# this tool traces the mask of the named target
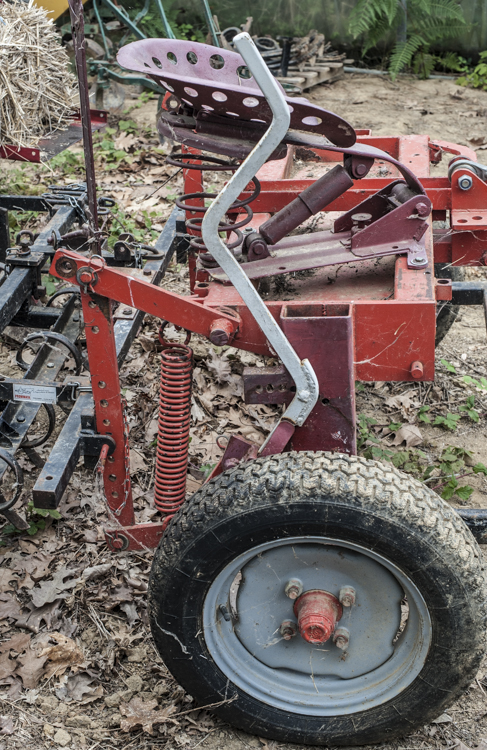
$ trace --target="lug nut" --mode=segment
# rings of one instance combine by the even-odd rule
[[[284,640],[291,640],[297,633],[297,625],[292,621],[288,620],[284,620],[281,625],[279,631],[280,635],[282,636]]]
[[[344,586],[340,589],[339,596],[339,601],[343,607],[352,607],[355,603],[356,597],[356,593],[354,588],[350,586]]]
[[[350,638],[350,634],[348,629],[344,627],[340,627],[336,629],[333,637],[333,641],[339,649],[344,650],[348,648]]]
[[[286,595],[293,600],[297,599],[302,593],[303,589],[303,583],[298,579],[290,579],[286,585],[284,590]]]

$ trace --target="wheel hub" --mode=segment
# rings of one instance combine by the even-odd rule
[[[310,643],[315,644],[324,643],[329,640],[335,629],[337,622],[341,619],[343,611],[339,600],[332,594],[326,591],[315,589],[304,593],[294,602],[294,613],[298,620],[298,626],[301,637]]]

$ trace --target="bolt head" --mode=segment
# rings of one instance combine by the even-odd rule
[[[210,333],[209,339],[210,338],[210,342],[217,346],[223,346],[227,345],[229,341],[229,337],[226,331],[216,328]]]
[[[290,579],[287,583],[284,590],[286,595],[289,599],[295,600],[302,594],[303,590],[303,586],[302,582],[298,579]]]
[[[429,206],[425,203],[424,202],[420,202],[416,204],[416,210],[417,214],[421,217],[425,217],[429,215],[430,211],[430,210]]]
[[[336,629],[333,637],[333,641],[339,649],[344,650],[348,647],[350,638],[350,634],[348,628],[340,627]]]
[[[422,362],[418,361],[414,361],[416,362],[413,362],[410,369],[411,375],[414,379],[418,379],[422,377],[423,376],[423,372],[424,370]]]
[[[339,596],[339,601],[343,607],[350,607],[354,605],[356,600],[356,593],[354,588],[350,586],[344,586],[340,589]]]
[[[123,547],[123,540],[118,538],[114,538],[112,542],[112,547],[115,549],[122,549]]]
[[[286,620],[282,622],[282,623],[279,629],[280,634],[284,640],[290,640],[297,635],[297,624],[290,620]]]

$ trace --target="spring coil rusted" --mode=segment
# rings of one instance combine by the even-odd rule
[[[173,343],[165,345],[161,355],[161,372],[158,426],[158,439],[156,457],[154,502],[157,509],[168,516],[165,520],[165,526],[185,500],[189,442],[193,353],[191,348],[183,344]]]
[[[220,222],[219,227],[220,232],[234,233],[237,237],[234,241],[226,243],[228,249],[235,249],[243,243],[243,236],[240,229],[247,225],[253,219],[253,211],[250,205],[260,194],[261,187],[258,180],[255,176],[252,181],[254,189],[250,196],[240,201],[235,201],[228,210],[227,214],[236,213],[243,208],[246,215],[239,221],[234,223],[230,221]],[[195,165],[194,160],[198,158],[193,154],[176,153],[166,159],[167,163],[180,168],[196,170],[201,172],[210,171],[236,171],[240,165],[213,157],[205,156],[201,163]],[[187,229],[200,234],[203,217],[207,210],[207,206],[194,205],[188,201],[211,199],[217,197],[217,193],[195,192],[180,196],[176,201],[177,207],[188,212],[203,214],[201,217],[193,217],[187,220],[186,225]],[[190,246],[199,253],[200,260],[205,267],[213,267],[217,264],[209,253],[205,252],[207,248],[200,236],[192,236],[190,240]]]

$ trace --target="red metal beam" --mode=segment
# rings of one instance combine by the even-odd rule
[[[234,335],[238,329],[240,320],[225,311],[221,311],[203,306],[202,299],[195,296],[185,297],[154,286],[149,282],[136,277],[134,269],[110,268],[97,259],[93,258],[89,267],[96,277],[89,285],[90,291],[106,298],[117,301],[196,333],[209,337],[212,324],[221,319],[228,321]],[[83,286],[83,269],[88,267],[88,262],[86,258],[72,251],[59,250],[55,253],[50,270],[51,274],[59,278],[69,279],[73,283]]]

